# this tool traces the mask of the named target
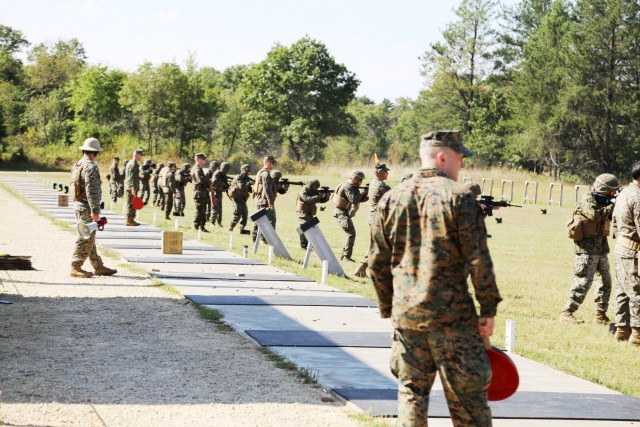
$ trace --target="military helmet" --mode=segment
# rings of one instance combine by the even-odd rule
[[[152,163],[152,160],[151,159],[147,159],[146,161],[145,159],[144,165],[149,165],[149,167]]]
[[[475,197],[479,196],[483,193],[482,192],[480,185],[471,181],[467,181],[464,185],[465,189],[472,193]]]
[[[365,176],[364,172],[357,170],[353,170],[351,173],[350,178],[357,178],[364,179],[365,177]]]
[[[176,163],[174,161],[170,161],[167,163],[167,167],[176,166]]]
[[[610,192],[614,192],[619,190],[619,182],[617,178],[611,174],[605,173],[598,176],[595,180],[593,186],[593,190],[598,193],[605,194]]]
[[[164,166],[165,168],[165,164],[163,163],[159,163],[157,169],[159,170],[163,168]]]
[[[220,165],[218,161],[211,161],[209,165],[210,168],[214,169],[219,167]]]
[[[318,179],[313,179],[307,182],[307,187],[310,189],[314,190],[318,190],[320,187],[320,183]]]
[[[227,162],[222,162],[220,165],[220,169],[221,169],[223,173],[227,173],[229,170],[231,165]]]
[[[251,168],[249,164],[243,164],[240,169],[241,169],[242,172],[248,172],[252,169]]]
[[[271,170],[270,174],[272,178],[272,179],[277,180],[281,178],[282,176],[282,172],[278,170]]]
[[[182,169],[184,170],[189,169],[191,168],[191,164],[187,163],[185,163],[182,165]]]

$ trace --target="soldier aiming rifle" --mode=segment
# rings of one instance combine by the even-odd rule
[[[492,212],[495,207],[516,207],[521,208],[521,205],[515,205],[508,202],[504,200],[496,201],[493,196],[487,195],[481,195],[480,197],[481,199],[477,202],[488,216],[492,216]]]

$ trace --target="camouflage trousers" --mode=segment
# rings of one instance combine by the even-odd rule
[[[80,237],[76,240],[75,248],[72,259],[71,266],[75,268],[81,268],[86,260],[88,257],[94,269],[103,265],[102,259],[97,252],[95,240],[96,236],[96,232],[95,229],[87,240]],[[89,223],[93,221],[91,218],[89,207],[87,207],[80,209],[76,207],[74,211],[78,223],[82,222]]]
[[[267,212],[267,217],[275,230],[276,226],[276,213],[275,208]],[[254,222],[254,225],[251,233],[251,237],[253,241],[255,241],[257,236],[258,229],[258,225]],[[266,205],[256,204],[256,211],[269,206],[267,205]],[[266,240],[264,240],[264,235],[262,238],[266,243]]]
[[[136,215],[136,211],[133,207],[133,206],[132,202],[134,197],[130,190],[128,190],[126,194],[127,200],[127,202],[125,216],[128,220],[134,220]]]
[[[140,183],[142,188],[140,197],[145,205],[148,203],[150,196],[151,191],[150,186],[150,182],[148,181],[141,181]]]
[[[299,225],[302,225],[313,218],[313,215],[306,213],[302,211],[297,211],[298,221]],[[306,249],[308,245],[308,241],[304,235],[305,234],[300,234],[300,244],[301,248]]]
[[[110,185],[110,193],[111,199],[114,203],[117,202],[118,194],[118,183],[116,182],[111,182]]]
[[[161,208],[165,213],[165,217],[168,218],[170,217],[173,206],[174,198],[175,194],[167,187],[161,187],[162,193],[162,204]]]
[[[595,300],[596,311],[607,311],[612,287],[612,282],[609,263],[607,255],[599,255],[577,254],[574,263],[574,283],[570,290],[570,294],[564,309],[573,312],[577,310],[579,306],[584,300],[589,290],[594,282],[596,283]]]
[[[233,208],[233,217],[230,225],[230,229],[234,228],[236,224],[240,224],[242,231],[246,227],[248,219],[248,209],[246,201],[242,198],[238,198],[233,200],[232,204]]]
[[[393,339],[391,361],[391,372],[399,379],[398,398],[398,426],[427,426],[429,399],[429,395],[437,373],[439,373],[454,426],[492,426],[491,411],[487,402],[487,392],[491,379],[491,369],[482,339],[475,328],[446,328],[431,332],[395,329]]]
[[[223,193],[215,190],[215,203],[212,202],[211,209],[211,215],[210,220],[212,224],[218,223],[220,225],[222,221],[222,203]]]
[[[199,198],[194,198],[194,202],[196,211],[196,214],[194,222],[194,228],[204,228],[205,224],[207,220],[206,213],[206,206],[207,208],[206,201],[207,197],[197,197]]]
[[[351,258],[356,237],[356,231],[352,219],[348,216],[347,211],[340,209],[336,209],[334,213],[334,217],[336,218],[338,224],[346,234],[346,238],[345,243],[342,250],[342,255]]]
[[[637,252],[624,248],[620,245],[616,245],[615,256],[616,278],[616,284],[614,306],[616,326],[623,326],[640,327],[640,277],[638,277],[638,263]]]
[[[153,197],[152,203],[154,206],[158,206],[158,198],[159,200],[161,190],[160,189],[156,181],[155,183],[152,183],[153,193],[154,196]]]
[[[184,188],[177,188],[175,191],[175,210],[179,215],[183,213],[186,205],[185,192]]]

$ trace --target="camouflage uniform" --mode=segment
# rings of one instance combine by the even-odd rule
[[[209,178],[197,163],[193,168],[191,175],[192,180],[194,184],[194,200],[196,211],[196,215],[194,221],[194,227],[197,229],[203,229],[207,220],[206,214],[207,200],[209,197],[209,188],[210,182]]]
[[[252,179],[244,173],[240,173],[234,177],[229,188],[229,193],[232,199],[233,211],[233,217],[228,231],[233,231],[235,225],[239,223],[241,228],[240,229],[241,234],[245,234],[245,230],[248,218],[247,200],[250,198]],[[243,165],[242,170],[246,169],[247,173],[249,165]]]
[[[217,223],[221,227],[222,217],[222,204],[223,196],[229,187],[227,173],[230,167],[229,163],[223,162],[221,165],[221,169],[215,172],[213,178],[212,186],[215,193],[214,202],[212,200],[211,213],[211,223],[213,224]]]
[[[159,181],[160,187],[162,191],[163,195],[163,204],[162,209],[164,210],[166,219],[170,219],[171,212],[173,207],[173,203],[175,195],[176,182],[174,173],[175,171],[171,169],[169,165],[173,165],[176,163],[169,162],[168,166],[163,169],[160,174]]]
[[[297,196],[296,209],[299,224],[302,225],[313,218],[317,212],[317,203],[326,203],[329,199],[329,192],[319,192],[320,183],[316,178],[308,182],[300,191]],[[303,233],[300,236],[300,244],[302,248],[306,249],[309,243]]]
[[[134,160],[130,160],[126,166],[125,172],[124,189],[127,194],[127,206],[125,215],[128,220],[135,220],[136,212],[132,205],[133,197],[132,190],[139,192],[140,188],[140,171],[138,163]]]
[[[126,171],[126,167],[129,161],[130,160],[125,160],[122,167],[120,171],[120,180],[118,188],[118,196],[120,197],[124,197],[124,184]]]
[[[140,180],[141,192],[140,197],[143,201],[144,205],[148,204],[149,197],[150,199],[151,189],[150,182],[153,171],[151,167],[152,163],[151,160],[147,160],[141,169],[139,176]]]
[[[91,223],[92,221],[91,214],[100,214],[101,193],[101,184],[100,173],[98,167],[92,160],[85,156],[80,160],[76,162],[72,176],[76,175],[77,183],[73,183],[74,191],[74,212],[78,222]],[[96,269],[103,266],[102,258],[98,255],[95,242],[96,232],[94,231],[87,240],[80,237],[76,240],[76,244],[71,264],[74,269],[80,269],[88,257],[92,265]]]
[[[609,233],[610,218],[613,211],[613,204],[607,205],[598,204],[591,193],[587,193],[580,200],[574,214],[580,216],[585,223],[590,223],[592,232],[585,233],[584,238],[575,241],[574,282],[570,290],[570,294],[564,310],[575,312],[583,302],[595,279],[596,285],[595,303],[597,311],[607,312],[612,283],[608,258],[609,248],[607,237]],[[590,227],[582,226],[585,231]]]
[[[184,210],[186,203],[185,188],[188,183],[192,180],[191,175],[191,164],[184,164],[181,170],[176,171],[174,175],[175,175],[176,188],[175,191],[176,196],[175,199],[175,216],[184,216]]]
[[[207,176],[210,182],[209,189],[210,195],[209,193],[208,199],[206,203],[206,218],[211,218],[212,199],[215,193],[212,185],[214,173],[219,170],[219,162],[215,161],[211,161],[208,168],[207,172]]]
[[[256,174],[254,193],[254,199],[257,210],[268,207],[270,205],[274,207],[275,201],[274,182],[268,169],[263,168]],[[258,227],[255,223],[251,233],[252,238],[254,242],[257,235]],[[271,210],[267,216],[275,228],[275,216]]]
[[[334,195],[334,200],[341,200],[341,205],[337,205],[333,215],[336,219],[338,224],[347,235],[344,246],[342,250],[342,258],[351,259],[356,236],[356,231],[351,218],[355,215],[360,203],[368,200],[368,196],[360,192],[357,185],[350,180],[338,185]]]
[[[153,206],[160,206],[161,201],[162,197],[161,189],[159,187],[158,182],[159,178],[159,174],[164,165],[163,163],[159,163],[157,167],[152,173],[151,184],[153,191],[154,196],[153,197]]]
[[[640,223],[640,188],[636,183],[632,183],[621,191],[616,200],[615,207],[613,211],[614,225],[616,232],[615,260],[616,274],[616,284],[614,308],[616,326],[620,328],[640,328],[640,279],[638,275],[638,253],[640,249],[640,231],[637,227]]]
[[[117,202],[119,187],[121,181],[121,177],[117,162],[114,160],[111,165],[109,170],[109,174],[110,194],[111,198],[114,203]]]
[[[370,275],[378,297],[381,317],[391,318],[395,329],[391,365],[392,371],[399,381],[399,425],[427,425],[428,396],[436,374],[440,373],[453,423],[457,426],[491,426],[491,413],[487,403],[487,390],[491,380],[491,370],[478,328],[478,317],[467,284],[467,277],[470,273],[482,317],[494,317],[500,298],[488,248],[485,224],[470,193],[438,169],[424,169],[414,173],[414,178],[387,192],[379,201],[372,225],[372,245],[369,261]]]
[[[381,198],[391,188],[383,181],[377,177],[374,178],[369,187],[370,203],[368,218],[368,223],[370,227],[373,222],[375,213],[378,203]],[[366,277],[366,270],[368,262],[368,253],[363,256],[360,267],[352,273],[358,277]],[[380,164],[380,167],[376,166],[376,170],[387,172],[389,171],[384,164]]]

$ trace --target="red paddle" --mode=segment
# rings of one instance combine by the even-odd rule
[[[141,210],[144,206],[143,200],[140,198],[136,196],[134,196],[132,200],[132,205],[135,210]]]
[[[501,350],[491,345],[489,338],[483,337],[484,344],[490,363],[492,371],[492,380],[488,390],[488,401],[497,401],[507,399],[515,393],[519,385],[519,375],[516,366],[509,356]]]

